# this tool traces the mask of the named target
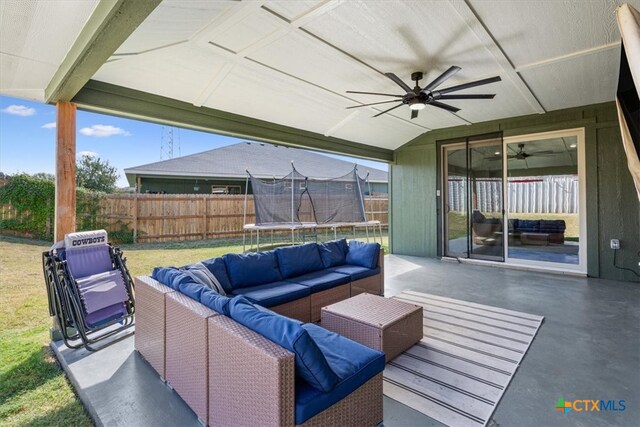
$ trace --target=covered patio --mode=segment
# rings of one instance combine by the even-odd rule
[[[640,216],[637,132],[621,127],[615,102],[622,49],[615,14],[621,10],[640,21],[636,12],[614,0],[599,2],[506,2],[502,1],[364,2],[327,0],[315,2],[242,1],[99,0],[62,2],[3,2],[1,24],[9,30],[1,54],[0,92],[4,95],[57,105],[55,241],[75,231],[76,113],[77,109],[276,144],[387,162],[390,166],[390,254],[367,267],[376,277],[364,283],[390,298],[409,290],[503,311],[528,322],[535,316],[545,318],[518,350],[521,355],[496,400],[458,388],[456,392],[491,405],[490,419],[476,418],[475,425],[633,425],[640,416],[639,336],[640,308]],[[203,421],[140,355],[130,337],[94,353],[66,350],[54,328],[52,347],[94,422],[99,425],[196,425]],[[384,426],[441,425],[435,418],[385,395]],[[565,417],[554,405],[565,398],[628,402],[626,407]],[[367,278],[350,276],[338,285],[350,296],[373,289],[351,285]],[[462,339],[490,345],[477,336],[497,335],[484,329]],[[210,307],[205,308],[203,335],[208,334]],[[456,315],[447,334],[458,336]],[[465,412],[445,402],[451,412]],[[637,102],[630,118],[636,124]],[[310,317],[305,323],[319,328]]]
[[[640,291],[634,283],[597,279],[590,279],[453,263],[410,256],[388,255],[385,297],[393,296],[406,289],[545,315],[545,323],[493,417],[489,426],[529,425],[589,425],[610,426],[631,425],[640,415],[640,409],[632,403],[640,399],[639,356],[640,338],[636,329],[620,326],[640,324]],[[133,337],[95,353],[82,352],[73,354],[56,343],[54,347],[80,397],[94,419],[103,425],[118,425],[126,420],[128,425],[200,425],[194,413],[133,348]],[[624,412],[589,413],[582,417],[564,418],[553,408],[557,399],[564,396],[580,396],[585,398],[625,400],[629,404]],[[384,397],[384,425],[388,427],[421,426],[441,426],[439,422],[392,399]],[[124,406],[119,398],[128,395],[128,403]]]

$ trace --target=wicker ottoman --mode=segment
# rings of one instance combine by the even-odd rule
[[[367,346],[385,352],[387,362],[395,357],[423,338],[423,307],[388,298],[364,293],[323,308],[321,314],[321,326]]]

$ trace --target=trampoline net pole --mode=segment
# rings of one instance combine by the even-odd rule
[[[358,197],[359,197],[362,211],[363,219],[364,217],[364,222],[367,222],[367,217],[365,209],[364,198],[361,186],[360,179],[357,172],[357,164],[354,170],[355,180],[356,180],[358,191]]]
[[[291,165],[292,169],[291,188],[291,234],[292,240],[291,244],[294,245],[295,243],[294,216],[295,208],[294,192],[295,190],[295,168],[292,160]]]

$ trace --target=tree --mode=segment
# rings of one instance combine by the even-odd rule
[[[55,181],[55,175],[50,173],[43,172],[39,172],[31,175],[33,178],[40,179],[48,181]]]
[[[103,161],[99,158],[94,156],[84,155],[77,163],[77,186],[97,191],[109,193],[113,192],[116,187],[116,182],[119,176],[115,167],[110,165],[108,161]]]

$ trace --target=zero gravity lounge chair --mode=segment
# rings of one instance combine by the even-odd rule
[[[106,338],[111,337],[133,325],[134,308],[133,283],[119,248],[113,248],[107,241],[107,232],[103,230],[92,231],[67,234],[63,241],[57,243],[48,251],[43,253],[43,268],[47,290],[50,315],[55,317],[66,345],[70,348],[79,348],[83,346],[93,352],[92,345]]]

